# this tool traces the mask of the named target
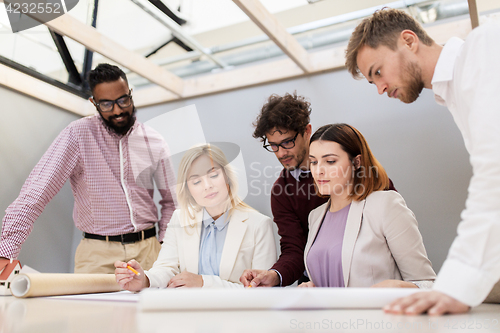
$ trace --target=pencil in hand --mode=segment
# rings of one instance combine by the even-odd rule
[[[140,274],[140,273],[129,265],[127,265],[127,268],[135,274],[135,275],[139,276]]]

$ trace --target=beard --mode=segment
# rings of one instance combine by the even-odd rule
[[[418,98],[424,87],[424,83],[422,79],[421,68],[416,65],[418,64],[411,62],[406,62],[403,67],[402,71],[404,74],[403,80],[404,78],[406,88],[400,99],[403,103],[412,103]]]
[[[122,110],[123,112],[117,115],[110,116],[108,121],[103,117],[101,112],[99,112],[107,130],[113,132],[117,134],[122,135],[126,134],[134,124],[136,119],[135,115],[137,110],[135,106],[133,106],[133,109],[131,115],[127,112]],[[126,117],[127,121],[124,125],[118,126],[113,123],[112,120],[121,116],[122,116]]]
[[[288,170],[291,171],[296,169],[301,165],[303,161],[306,156],[307,152],[306,148],[303,148],[296,156],[292,155],[288,155],[283,157],[280,159],[280,163]],[[281,161],[281,160],[285,160],[289,158],[292,157],[295,159],[296,163],[295,165],[285,166]]]

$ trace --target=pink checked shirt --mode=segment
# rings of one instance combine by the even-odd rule
[[[159,240],[163,239],[167,225],[176,206],[175,189],[175,178],[168,148],[162,137],[154,130],[137,121],[128,133],[123,136],[108,132],[99,115],[94,115],[73,122],[61,132],[32,171],[22,188],[19,197],[7,208],[3,223],[0,244],[0,257],[17,258],[23,243],[31,231],[34,223],[45,207],[69,178],[75,200],[73,216],[76,227],[85,232],[102,235],[117,235],[140,231],[153,227],[157,221],[159,228]],[[161,217],[158,221],[158,211],[153,199],[154,182],[161,195]]]

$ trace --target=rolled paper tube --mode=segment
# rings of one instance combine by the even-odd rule
[[[229,289],[177,288],[168,288],[166,289],[144,289],[140,294],[139,307],[140,311],[165,311],[194,310],[198,311],[209,310],[290,310],[347,308],[364,309],[381,308],[396,299],[421,291],[417,288],[275,288]]]
[[[11,283],[11,291],[14,296],[22,298],[30,297],[68,295],[78,294],[112,292],[120,291],[121,287],[117,283],[114,274],[58,274],[41,273],[37,274],[20,274],[13,279]]]

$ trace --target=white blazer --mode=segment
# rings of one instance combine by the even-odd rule
[[[277,258],[276,248],[272,226],[272,219],[254,210],[248,210],[236,209],[231,216],[220,261],[220,276],[202,275],[203,281],[203,287],[243,287],[239,279],[245,269],[258,269],[267,270],[276,262]],[[184,271],[198,274],[200,239],[203,211],[198,212],[192,221],[181,221],[180,209],[176,209],[173,214],[166,231],[162,247],[157,260],[149,271],[145,272],[149,279],[151,287],[165,288],[172,277]]]
[[[427,256],[417,222],[413,213],[406,205],[404,200],[400,194],[394,191],[377,191],[370,194],[364,201],[352,201],[348,214],[342,246],[342,265],[344,282],[346,287],[368,287],[387,279],[397,279],[407,281],[435,280],[436,275]],[[330,206],[330,201],[311,211],[309,215],[309,231],[308,240],[305,248],[304,257],[307,273],[311,277],[307,263],[307,256],[321,226],[324,217]]]

